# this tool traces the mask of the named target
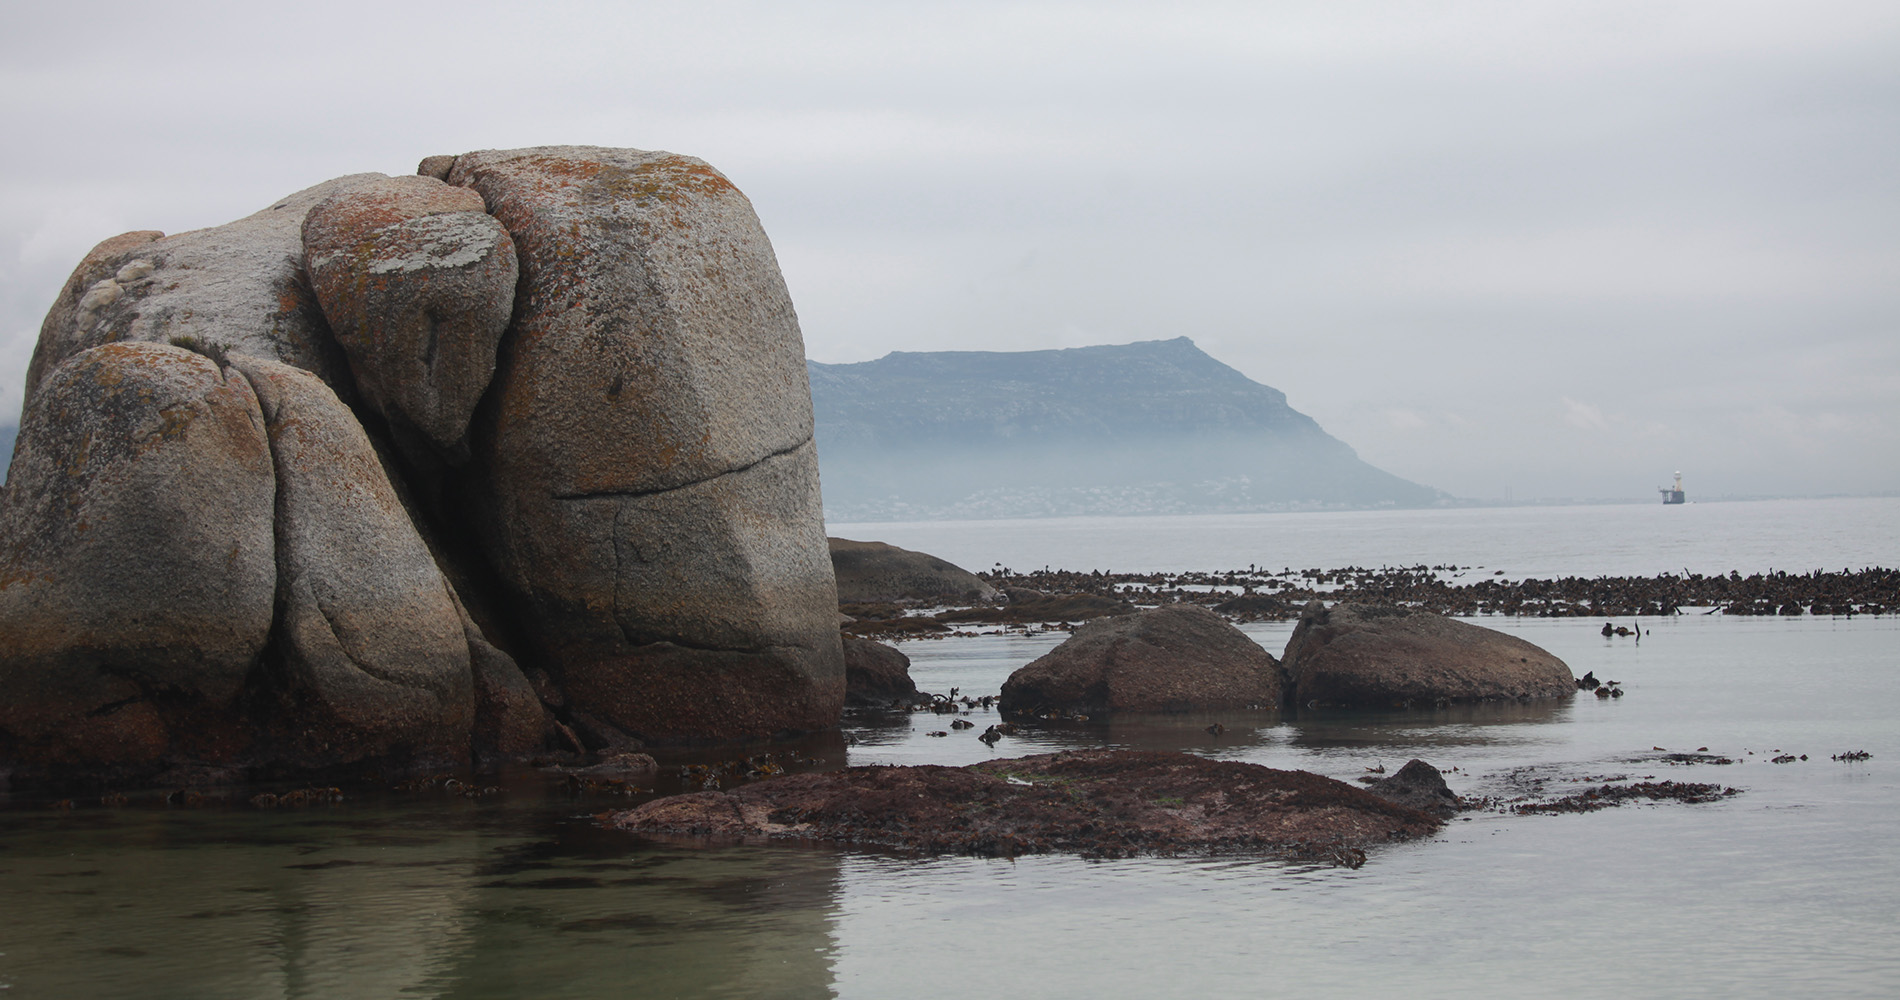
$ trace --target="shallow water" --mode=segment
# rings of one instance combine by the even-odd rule
[[[1271,996],[1889,996],[1900,967],[1900,702],[1900,618],[1646,618],[1643,640],[1602,638],[1593,619],[1481,619],[1557,652],[1575,671],[1623,681],[1628,697],[1537,706],[1167,717],[1032,728],[989,749],[967,731],[936,715],[863,715],[802,747],[827,763],[959,763],[1084,745],[1168,748],[1311,770],[1348,780],[1422,756],[1466,796],[1513,796],[1541,777],[1552,794],[1609,775],[1721,783],[1744,791],[1719,803],[1631,805],[1584,815],[1469,814],[1432,839],[1377,849],[1358,871],[1247,857],[1133,860],[913,858],[884,852],[773,845],[660,843],[598,829],[590,815],[626,800],[571,797],[538,773],[509,772],[491,797],[355,791],[341,804],[264,810],[235,801],[181,809],[148,797],[111,809],[89,799],[66,811],[17,797],[0,814],[0,997],[586,997],[1201,996],[1224,989]],[[925,690],[994,693],[1008,673],[1065,637],[1050,633],[905,642]],[[1745,571],[1799,565],[1854,566],[1900,562],[1849,503],[1842,528],[1815,523],[1767,563],[1732,562]],[[1519,540],[1560,537],[1581,552],[1631,530],[1612,517],[1652,515],[1648,508],[1543,509]],[[1315,566],[1457,562],[1542,567],[1539,551],[1427,555],[1428,539],[1413,548],[1285,560]],[[1139,561],[1167,541],[1151,518],[1088,534],[1104,568],[1171,568]],[[1266,561],[1230,526],[1176,568],[1215,569]],[[1652,747],[1681,751],[1706,746],[1743,763],[1671,768]],[[1262,622],[1246,630],[1277,654],[1292,624]],[[1698,538],[1693,569],[1720,568],[1720,539]],[[1868,542],[1860,558],[1825,548],[1844,534]],[[1782,523],[1770,506],[1745,506],[1741,522]],[[1828,760],[1847,749],[1874,753],[1863,763]],[[1809,760],[1768,764],[1783,749]],[[997,548],[1018,569],[1032,561]]]
[[[850,763],[962,762],[1086,745],[1175,748],[1352,778],[1420,756],[1440,766],[1462,795],[1515,795],[1527,776],[1547,776],[1559,792],[1573,779],[1618,774],[1722,783],[1745,791],[1722,803],[1637,805],[1565,817],[1475,813],[1430,840],[1378,849],[1359,871],[1247,858],[1122,860],[913,858],[882,852],[783,846],[656,843],[595,829],[588,814],[618,803],[552,794],[536,775],[514,775],[503,794],[473,802],[434,794],[372,794],[296,811],[240,805],[12,808],[0,818],[0,983],[8,996],[247,997],[390,996],[452,997],[1101,995],[1186,996],[1227,988],[1275,994],[1367,995],[1684,996],[1889,995],[1900,952],[1900,734],[1887,716],[1900,697],[1900,620],[1720,618],[1658,619],[1644,640],[1605,640],[1584,621],[1486,619],[1629,689],[1623,700],[1440,710],[1223,715],[1228,732],[1212,738],[1198,716],[1039,729],[987,749],[966,729],[946,738],[940,715],[860,716],[848,727]],[[919,640],[905,645],[923,687],[983,693],[1060,635]],[[1654,747],[1729,753],[1738,765],[1673,767],[1657,762]],[[1271,650],[1284,643],[1285,623],[1249,629]],[[1847,765],[1826,759],[1849,748],[1872,751],[1872,760]],[[1809,754],[1807,762],[1768,764],[1775,750]]]
[[[1302,569],[1456,564],[1502,573],[1506,578],[1659,574],[1831,570],[1900,565],[1900,497],[1709,503],[1477,508],[1134,517],[1079,517],[1017,520],[829,524],[831,536],[877,540],[930,553],[977,572],[1001,566],[1024,572],[1043,568],[1135,572],[1221,571],[1249,566]]]

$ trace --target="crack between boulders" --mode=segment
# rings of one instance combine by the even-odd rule
[[[670,493],[713,482],[723,478],[745,473],[774,459],[785,457],[799,450],[812,442],[813,438],[808,436],[789,447],[769,453],[747,464],[728,469],[707,477],[676,485],[646,489],[588,491],[554,494],[552,498],[556,500],[580,500],[610,498],[633,499]]]

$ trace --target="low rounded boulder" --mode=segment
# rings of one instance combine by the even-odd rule
[[[1461,702],[1567,697],[1576,693],[1575,679],[1564,661],[1526,640],[1422,610],[1391,606],[1342,604],[1328,609],[1316,600],[1307,605],[1282,657],[1295,702],[1311,706],[1384,707],[1442,700]]]
[[[1058,711],[1091,715],[1119,711],[1172,712],[1278,708],[1282,699],[1281,670],[1274,658],[1245,634],[1210,611],[1194,605],[1171,605],[1088,622],[1057,648],[1014,672],[1001,688],[1001,706],[1005,712]]]
[[[919,600],[945,603],[994,601],[999,591],[979,577],[941,558],[876,541],[858,541],[834,537],[827,540],[841,603],[862,603]]]

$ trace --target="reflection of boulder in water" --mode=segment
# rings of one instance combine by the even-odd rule
[[[1571,707],[1569,700],[1547,699],[1528,702],[1455,703],[1447,706],[1429,706],[1400,709],[1300,709],[1287,711],[1291,722],[1288,745],[1310,750],[1386,745],[1401,742],[1411,748],[1485,747],[1516,740],[1518,736],[1503,730],[1509,727],[1567,721]]]
[[[462,819],[418,833],[388,834],[392,813],[349,806],[303,813],[206,810],[188,815],[127,809],[115,814],[110,835],[63,826],[9,836],[8,867],[21,904],[0,910],[0,939],[8,942],[5,981],[34,996],[224,996],[263,997],[829,995],[839,876],[838,856],[825,852],[640,848],[625,837],[585,828],[580,839],[554,840]],[[180,846],[180,827],[191,828],[194,843]]]
[[[200,814],[187,821],[175,814],[127,810],[116,814],[114,837],[60,833],[56,844],[33,844],[23,837],[9,837],[9,868],[15,876],[87,870],[86,888],[109,894],[114,905],[101,906],[97,895],[56,895],[55,885],[70,890],[72,879],[29,879],[47,884],[48,895],[0,916],[0,934],[13,955],[64,956],[29,971],[9,960],[8,979],[35,995],[72,997],[105,996],[384,997],[437,994],[468,941],[475,891],[466,866],[443,861],[470,856],[494,843],[492,836],[475,830],[409,838],[377,837],[356,842],[346,828],[305,826],[302,817]],[[287,845],[335,840],[345,843],[307,854],[295,854]],[[181,845],[180,826],[194,830],[196,843]]]
[[[479,996],[824,996],[830,993],[839,877],[839,857],[826,851],[765,851],[750,847],[632,850],[623,834],[602,838],[595,851],[571,842],[558,847],[567,857],[548,858],[546,843],[523,844],[513,871],[482,873],[473,903],[479,917],[469,928],[445,982],[480,985]]]

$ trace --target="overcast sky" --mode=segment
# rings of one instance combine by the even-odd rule
[[[0,0],[0,175],[0,420],[11,420],[40,318],[73,265],[97,240],[135,228],[174,232],[231,221],[326,177],[367,170],[408,174],[423,155],[550,143],[636,146],[704,156],[748,193],[774,242],[815,360],[865,361],[895,350],[1020,350],[1190,336],[1213,356],[1268,384],[1380,468],[1467,497],[1648,497],[1679,468],[1693,496],[1900,490],[1900,3],[1886,2],[1033,4],[749,3],[583,4],[47,4]]]

